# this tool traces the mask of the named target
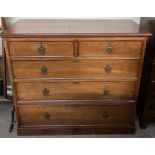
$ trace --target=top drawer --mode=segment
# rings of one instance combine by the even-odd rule
[[[58,57],[62,56],[73,57],[74,53],[74,47],[73,42],[27,42],[21,41],[23,42],[11,42],[9,43],[10,51],[10,55],[13,56],[53,56]]]
[[[35,41],[30,42],[26,41],[11,41],[13,42],[9,42],[10,56],[44,56],[63,57],[73,57],[74,55],[74,50],[79,51],[79,56],[83,57],[84,56],[93,56],[97,57],[104,56],[116,56],[133,57],[137,57],[141,56],[142,46],[142,42],[140,41],[79,41],[79,47],[75,46],[74,47],[74,42],[68,41],[47,41],[43,42]]]
[[[79,50],[80,56],[106,56],[110,55],[117,56],[140,56],[141,54],[142,42],[140,41],[103,41],[105,42],[101,41],[93,41],[91,42],[80,42],[79,45]]]

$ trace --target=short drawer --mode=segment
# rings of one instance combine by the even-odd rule
[[[152,67],[152,73],[151,71],[152,76],[151,74],[152,77],[152,81],[153,79],[155,82],[155,63]]]
[[[66,56],[73,57],[74,55],[74,47],[72,42],[10,42],[9,44],[10,52],[10,56],[50,56],[61,57]]]
[[[151,95],[149,94],[146,99],[146,104],[145,105],[146,109],[155,109],[155,95]]]
[[[12,62],[13,66],[13,71],[15,79],[16,78],[70,78],[68,77],[75,78],[124,78],[124,77],[128,78],[133,77],[138,77],[138,74],[139,60],[113,60],[93,59],[67,59],[60,60],[62,59],[55,59],[57,60],[39,61],[14,61]]]
[[[155,95],[155,81],[152,81],[150,85],[150,94]]]
[[[93,81],[61,81],[57,80],[59,81],[43,82],[33,82],[35,83],[20,82],[16,83],[17,91],[17,95],[19,100],[107,100],[134,99],[135,95],[136,87],[136,82],[113,82]]]
[[[99,41],[95,42],[80,42],[79,46],[80,56],[113,56],[139,56],[141,55],[142,47],[142,42],[138,41],[108,41],[102,42],[103,41],[98,42]]]
[[[155,118],[155,109],[151,109],[151,108],[145,111],[145,118]]]
[[[101,105],[64,105],[66,106],[58,105],[24,105],[18,106],[18,111],[20,119],[20,124],[21,126],[40,125],[100,125],[104,125],[113,124],[111,125],[118,124],[126,124],[133,123],[134,117],[134,106],[128,105],[105,105],[99,104]]]

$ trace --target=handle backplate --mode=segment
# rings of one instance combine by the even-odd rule
[[[51,116],[51,113],[50,115],[47,111],[44,115],[44,117],[46,120],[50,120]]]
[[[110,73],[112,71],[112,67],[108,65],[104,68],[104,69],[106,73]]]
[[[109,118],[109,113],[105,111],[105,112],[102,113],[102,117],[105,119]]]
[[[42,66],[41,69],[40,69],[42,74],[47,74],[48,70],[49,69],[45,66]]]
[[[50,91],[46,88],[45,87],[43,91],[42,89],[42,92],[44,96],[48,96]]]

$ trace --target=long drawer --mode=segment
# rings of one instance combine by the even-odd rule
[[[15,79],[16,78],[65,78],[67,77],[74,78],[119,78],[128,77],[126,78],[133,77],[137,77],[138,75],[139,60],[113,60],[93,59],[54,59],[56,60],[52,60],[44,61],[46,60],[34,61],[21,61],[17,60],[12,62],[13,66],[13,71]]]
[[[29,82],[20,82],[16,83],[17,95],[18,99],[21,100],[107,100],[134,99],[135,97],[136,86],[136,82],[113,82],[93,81],[74,81],[76,82],[70,81],[61,81],[57,80],[59,81],[43,82],[33,82],[35,83]]]
[[[73,57],[74,55],[74,47],[73,42],[10,42],[9,44],[10,52],[10,56],[54,56],[58,57],[63,56],[68,56]]]
[[[128,105],[122,104],[124,105],[104,105],[100,104],[101,105],[51,105],[22,105],[17,108],[18,112],[20,116],[20,124],[21,126],[42,125],[95,125],[122,124],[120,123],[125,124],[133,123],[134,115],[134,106]]]
[[[139,56],[141,55],[142,47],[142,42],[138,41],[104,41],[106,42],[98,41],[90,42],[80,42],[79,45],[79,50],[80,56],[105,56],[109,55],[114,56]]]

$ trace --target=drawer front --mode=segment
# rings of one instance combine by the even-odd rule
[[[20,118],[20,124],[24,126],[35,125],[95,125],[118,124],[125,123],[123,124],[133,123],[134,110],[134,106],[128,105],[76,105],[68,105],[64,106],[60,105],[51,105],[53,106],[47,105],[20,105],[22,106],[18,106],[18,111]]]
[[[73,57],[74,53],[74,47],[72,42],[11,42],[9,43],[10,51],[10,55],[13,56],[53,56],[57,57],[64,56],[69,56]]]
[[[155,118],[155,109],[148,109],[150,110],[146,110],[145,113],[145,118]]]
[[[154,95],[155,97],[155,81],[152,81],[150,84],[150,90],[149,94],[152,95]]]
[[[155,95],[150,95],[150,93],[146,99],[146,101],[145,105],[146,109],[151,109],[149,110],[154,109],[155,109]]]
[[[66,82],[62,81],[56,82],[46,82],[22,83],[16,83],[18,95],[18,99],[21,100],[108,100],[119,99],[117,100],[124,99],[134,99],[135,96],[136,82],[114,82],[90,81],[86,81]]]
[[[14,76],[16,78],[56,78],[65,78],[69,77],[76,78],[117,78],[121,77],[121,78],[125,77],[129,78],[130,77],[137,77],[138,75],[138,71],[139,61],[137,60],[116,60],[90,59],[76,59],[72,60],[70,59],[66,60],[62,60],[58,59],[60,60],[42,61],[14,61],[12,62],[13,66]]]
[[[155,82],[155,63],[152,67],[152,80],[154,80]]]
[[[138,41],[137,42],[131,41],[112,41],[106,42],[106,41],[104,42],[80,42],[79,48],[80,54],[80,56],[110,56],[108,55],[115,56],[139,56],[141,55],[142,47],[142,42]]]

